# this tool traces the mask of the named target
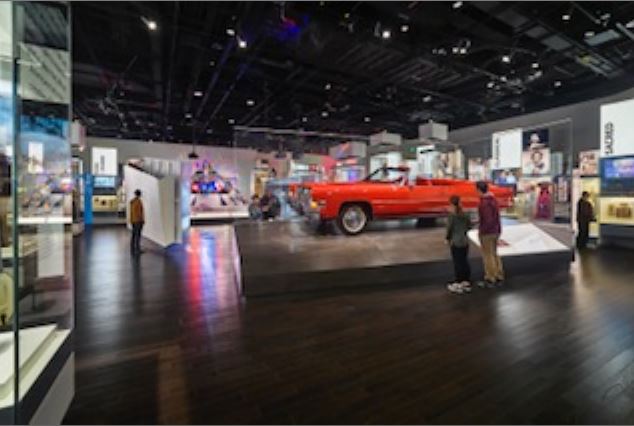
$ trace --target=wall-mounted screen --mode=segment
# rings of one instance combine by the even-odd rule
[[[492,137],[492,155],[491,168],[495,170],[504,169],[513,169],[521,167],[522,155],[522,150],[523,136],[522,129],[516,129],[502,132],[494,133]]]
[[[116,183],[116,179],[115,176],[96,176],[94,177],[93,186],[96,188],[114,188]]]
[[[630,195],[634,194],[634,157],[629,157],[607,158],[602,158],[600,162],[601,192],[606,195]]]

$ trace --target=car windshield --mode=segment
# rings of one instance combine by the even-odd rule
[[[376,170],[364,179],[366,181],[370,182],[393,183],[403,183],[406,179],[406,171],[400,169],[394,168],[384,167]]]

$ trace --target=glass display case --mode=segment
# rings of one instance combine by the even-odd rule
[[[69,136],[70,96],[69,10],[67,3],[57,2],[36,3],[0,1],[0,150],[0,234],[2,261],[0,265],[0,424],[60,423],[72,398],[74,377],[72,339],[74,312],[72,233],[72,198],[73,182]]]

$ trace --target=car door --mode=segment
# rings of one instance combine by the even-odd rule
[[[410,197],[413,215],[428,216],[441,216],[446,214],[450,196],[448,186],[434,184],[430,181],[423,184],[416,184],[411,187]]]
[[[410,214],[411,210],[411,191],[409,187],[401,183],[383,182],[378,183],[373,183],[370,190],[371,192],[370,197],[375,217],[398,217]]]

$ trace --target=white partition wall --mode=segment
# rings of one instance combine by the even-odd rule
[[[124,166],[124,178],[126,193],[126,204],[128,205],[133,197],[135,190],[139,189],[142,193],[145,217],[145,224],[142,235],[146,238],[163,247],[182,242],[182,236],[180,218],[181,211],[179,198],[177,196],[177,179],[173,176],[158,177],[130,166]]]

